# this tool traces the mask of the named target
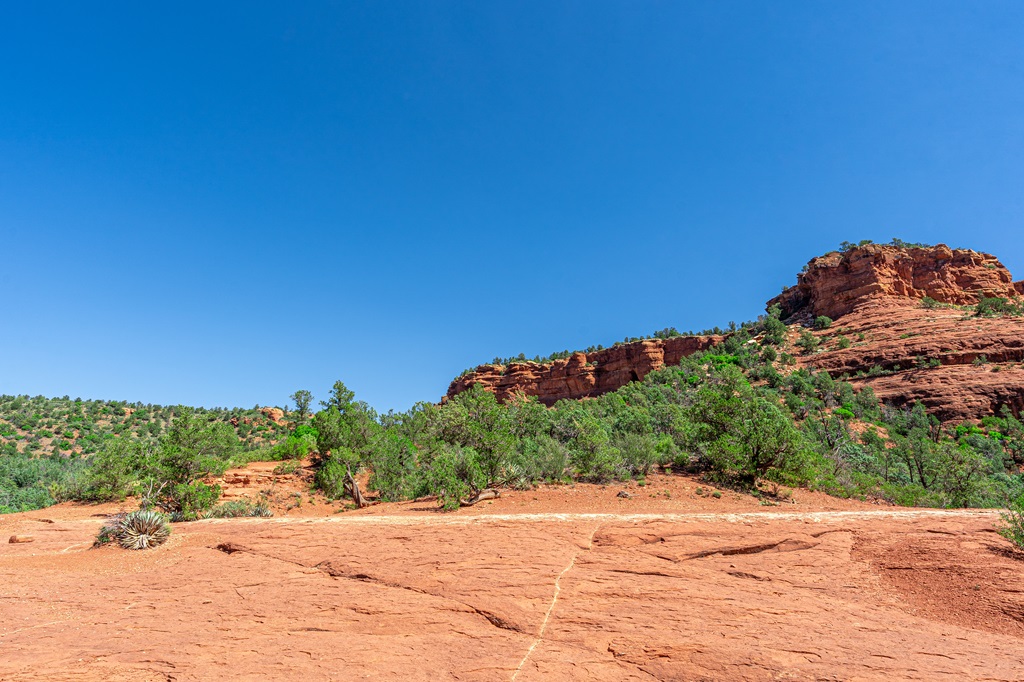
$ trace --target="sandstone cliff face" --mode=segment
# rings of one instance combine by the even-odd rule
[[[769,303],[781,305],[784,317],[800,320],[824,314],[838,321],[831,330],[816,333],[824,343],[822,352],[800,357],[800,365],[850,379],[856,387],[871,386],[884,402],[899,405],[921,401],[931,413],[943,420],[963,421],[996,414],[1005,405],[1018,414],[1024,409],[1024,340],[1024,319],[1008,317],[978,318],[969,309],[925,308],[920,301],[926,296],[945,304],[972,305],[985,296],[1016,298],[1024,289],[1024,282],[1014,283],[1008,270],[992,255],[942,246],[902,249],[875,244],[852,249],[845,254],[831,253],[811,261],[795,286]],[[835,342],[842,335],[854,342],[843,350]],[[857,376],[882,371],[882,376]]]
[[[813,259],[798,277],[798,284],[768,303],[781,305],[784,319],[803,313],[813,316],[823,315],[837,319],[868,303],[877,303],[888,299],[896,302],[929,297],[939,302],[960,305],[976,303],[980,296],[1014,297],[1024,292],[1024,282],[1014,283],[1009,272],[994,256],[970,250],[952,249],[944,245],[925,248],[902,248],[874,244],[854,248],[844,253],[835,252]]]
[[[503,365],[482,365],[472,372],[453,381],[445,397],[450,398],[478,383],[495,394],[501,402],[518,392],[537,397],[542,404],[551,405],[559,400],[592,397],[616,390],[630,382],[640,380],[650,372],[665,366],[678,364],[682,358],[706,349],[723,339],[719,336],[704,337],[676,337],[668,339],[652,339],[618,346],[591,353],[578,352],[569,358],[548,363],[525,362]]]
[[[1020,415],[1024,409],[1024,318],[1004,317],[976,318],[969,309],[925,309],[919,302],[907,301],[863,306],[829,330],[815,332],[822,343],[822,352],[798,356],[800,365],[816,370],[826,370],[834,377],[847,379],[857,388],[871,386],[882,401],[899,406],[921,401],[929,411],[943,421],[971,420],[998,413],[1004,405]],[[840,336],[850,340],[853,344],[844,349],[837,347]],[[884,372],[882,376],[862,376],[879,371]],[[799,327],[790,332],[795,336]]]
[[[943,420],[963,421],[995,414],[1005,405],[1020,415],[1024,410],[1024,317],[977,318],[970,309],[945,307],[925,308],[920,301],[927,296],[941,303],[963,306],[976,303],[981,296],[1017,297],[1024,294],[1024,282],[1014,283],[1009,272],[994,256],[969,250],[955,250],[942,245],[926,248],[900,248],[884,245],[867,245],[842,253],[832,253],[812,260],[794,287],[775,299],[791,322],[789,351],[797,356],[799,365],[847,379],[858,387],[871,386],[883,401],[899,406],[920,400],[930,412]],[[725,337],[681,337],[628,344],[547,364],[518,363],[507,366],[484,365],[450,384],[448,398],[478,382],[504,401],[519,390],[549,405],[561,399],[591,397],[615,390],[663,366],[676,364],[684,357],[708,348]],[[830,329],[814,332],[822,343],[820,350],[807,356],[792,343],[806,329],[798,323],[825,314],[837,321]],[[840,348],[840,336],[848,347]]]

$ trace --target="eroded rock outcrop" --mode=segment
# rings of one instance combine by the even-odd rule
[[[768,303],[781,305],[784,319],[804,313],[814,316],[824,315],[836,320],[864,305],[889,299],[900,301],[929,297],[940,303],[963,305],[976,303],[981,296],[1014,297],[1024,292],[1024,282],[1014,283],[1009,272],[995,256],[970,250],[950,248],[941,244],[933,247],[907,248],[870,244],[850,249],[844,253],[833,252],[811,260],[803,273],[799,274],[797,284]]]
[[[478,383],[496,394],[500,402],[504,401],[520,391],[528,396],[535,396],[544,404],[551,405],[561,399],[576,399],[596,396],[613,391],[666,365],[677,365],[682,358],[706,349],[722,340],[722,336],[680,337],[665,339],[652,339],[621,345],[590,353],[577,352],[569,358],[548,363],[522,362],[505,365],[482,365],[452,382],[445,397],[450,398]]]
[[[900,405],[921,401],[930,412],[942,420],[963,421],[998,414],[1004,405],[1019,415],[1024,408],[1024,317],[977,317],[970,309],[950,308],[929,309],[910,299],[861,307],[828,330],[815,332],[822,345],[818,353],[797,355],[799,364],[814,370],[826,370],[834,377],[847,379],[857,387],[871,386],[883,402]]]
[[[284,412],[282,409],[274,407],[264,407],[260,408],[260,412],[270,420],[276,424],[282,423],[284,416]]]
[[[791,321],[787,351],[796,356],[798,365],[851,381],[856,387],[871,386],[882,400],[898,406],[921,401],[931,413],[946,421],[976,420],[1008,407],[1019,415],[1024,410],[1024,318],[1010,316],[978,317],[970,307],[982,297],[1019,298],[1024,292],[1024,282],[1014,283],[1010,273],[994,255],[940,245],[932,247],[900,247],[870,244],[812,259],[796,285],[768,303],[781,305],[784,319]],[[450,384],[448,398],[479,382],[503,401],[520,391],[550,405],[560,399],[593,397],[613,390],[723,340],[721,336],[647,340],[544,364],[532,362],[481,366]],[[830,329],[815,331],[821,346],[810,354],[796,347],[795,342],[809,320],[823,314],[837,321]],[[926,296],[943,305],[922,305]]]

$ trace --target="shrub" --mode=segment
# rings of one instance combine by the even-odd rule
[[[1012,542],[1020,549],[1024,550],[1024,495],[1021,495],[1014,500],[1010,501],[1005,512],[1001,512],[1000,516],[1003,525],[999,528],[998,532]]]
[[[735,421],[725,424],[726,428],[722,434],[708,445],[708,457],[715,470],[752,488],[758,477],[763,477],[772,472],[785,476],[798,474],[802,466],[802,455],[800,438],[790,419],[773,403],[763,398],[756,398],[742,402]]]
[[[647,475],[651,468],[659,461],[658,443],[651,435],[623,434],[616,439],[616,447],[620,453],[621,461],[620,466],[624,475],[634,477]]]
[[[166,542],[171,532],[170,528],[164,515],[152,510],[140,510],[116,517],[108,521],[101,530],[94,544],[96,546],[116,541],[122,548],[134,550],[146,549],[158,546]]]
[[[764,334],[763,341],[765,345],[773,345],[778,346],[783,344],[785,340],[786,328],[785,324],[780,320],[781,314],[781,309],[777,304],[768,309],[768,315],[764,322]]]
[[[844,335],[842,335],[837,338],[837,347],[840,349],[845,349],[850,347],[853,343]]]
[[[809,354],[818,349],[820,342],[811,332],[805,330],[801,333],[800,337],[796,343],[796,345],[803,349],[805,353]]]
[[[833,322],[833,320],[827,316],[822,315],[815,318],[814,323],[815,328],[821,330],[830,328]]]
[[[199,481],[194,481],[190,483],[180,483],[172,486],[159,502],[159,506],[165,510],[172,513],[172,519],[186,521],[195,520],[201,517],[203,513],[212,508],[220,497],[221,489],[219,485],[209,485]]]
[[[368,483],[369,488],[376,491],[382,501],[399,501],[424,494],[422,470],[420,470],[418,457],[419,449],[412,441],[395,433],[388,433],[379,439],[369,458],[371,473]]]
[[[90,465],[81,498],[86,500],[99,502],[121,500],[138,492],[140,473],[150,453],[139,444],[132,442],[125,438],[111,438],[97,454],[90,458]]]
[[[978,302],[975,308],[975,315],[979,317],[992,317],[1004,315],[1013,316],[1021,316],[1024,312],[1024,303],[1019,303],[1005,298],[997,297],[985,297]]]
[[[456,446],[443,446],[431,463],[427,475],[427,481],[430,491],[437,496],[440,506],[446,510],[454,510],[460,506],[460,501],[468,498],[483,488],[487,482],[479,463],[476,451],[471,448]]]
[[[204,516],[204,518],[227,518],[250,517],[270,517],[274,515],[264,499],[254,503],[246,500],[233,500],[216,506],[209,510]]]
[[[318,470],[314,478],[314,485],[323,492],[330,499],[342,499],[345,495],[345,484],[347,469],[342,457],[331,455]]]
[[[298,460],[302,459],[311,453],[317,450],[317,444],[316,437],[310,434],[297,435],[297,432],[291,434],[284,443],[281,443],[274,448],[274,453],[275,459],[287,460],[288,459]],[[305,425],[301,425],[300,428],[310,428]]]

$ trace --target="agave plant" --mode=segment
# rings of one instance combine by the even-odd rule
[[[135,550],[151,548],[165,543],[169,536],[171,531],[166,519],[161,513],[151,510],[141,510],[124,515],[114,529],[112,535],[123,548]]]

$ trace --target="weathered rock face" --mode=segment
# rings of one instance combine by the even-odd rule
[[[817,370],[825,370],[835,377],[847,377],[856,387],[871,386],[881,400],[897,406],[921,401],[930,412],[942,420],[963,421],[998,414],[1004,405],[1019,415],[1024,409],[1024,319],[1007,317],[976,317],[968,310],[952,308],[925,309],[919,302],[894,300],[861,307],[828,330],[815,332],[822,344],[820,352],[798,356],[799,364]],[[850,342],[849,348],[841,348],[838,342],[841,336]]]
[[[280,408],[272,407],[264,407],[259,410],[263,414],[271,421],[277,424],[282,423],[284,416],[284,412]]]
[[[1005,405],[1018,414],[1024,411],[1024,317],[977,318],[970,309],[943,306],[927,308],[920,302],[924,297],[955,306],[973,305],[983,296],[1014,298],[1024,294],[1024,282],[1014,283],[1008,270],[994,256],[969,250],[955,250],[942,245],[926,248],[900,248],[884,245],[869,245],[812,259],[797,285],[768,303],[781,305],[784,317],[799,322],[822,314],[839,321],[828,330],[814,332],[822,343],[819,351],[809,355],[798,352],[793,343],[803,327],[791,325],[789,351],[797,354],[799,365],[848,379],[857,386],[871,386],[882,400],[897,406],[920,401],[941,420],[973,420],[998,413]],[[546,364],[519,363],[506,366],[485,365],[451,383],[449,398],[478,382],[504,401],[519,390],[549,405],[560,399],[591,397],[611,391],[721,341],[725,337],[682,337],[638,342]]]
[[[976,303],[981,296],[1013,297],[1024,293],[1024,282],[1014,283],[1009,272],[994,256],[970,250],[952,249],[944,245],[925,248],[902,248],[873,244],[854,248],[844,253],[835,252],[813,259],[798,277],[798,284],[768,303],[781,305],[784,319],[803,313],[813,316],[823,315],[837,319],[868,303],[886,299],[919,299],[929,297],[941,303],[965,305]]]
[[[562,399],[575,399],[596,396],[619,389],[628,383],[642,379],[647,374],[664,366],[678,364],[682,358],[706,349],[723,339],[719,336],[703,337],[677,337],[666,339],[652,339],[618,346],[591,353],[578,352],[568,359],[545,363],[526,362],[503,365],[482,365],[472,372],[456,379],[447,390],[448,399],[478,383],[504,401],[519,392],[536,397],[544,404],[550,405]]]

